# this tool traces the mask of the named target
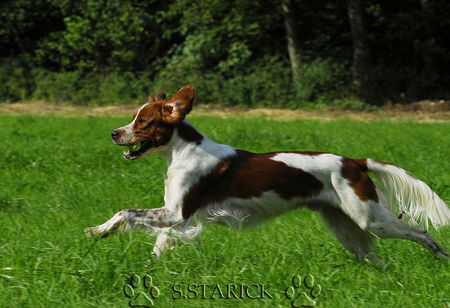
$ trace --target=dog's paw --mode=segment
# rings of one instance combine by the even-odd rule
[[[442,250],[436,253],[435,257],[438,259],[444,259],[449,260],[450,258],[449,253],[444,249],[442,249]]]
[[[88,227],[84,229],[84,233],[90,238],[92,238],[96,233],[97,235],[96,231],[97,232],[95,227]]]
[[[293,286],[287,287],[285,291],[285,295],[290,301],[291,307],[295,308],[304,307],[315,307],[317,298],[321,292],[321,286],[314,283],[314,278],[311,274],[307,274],[302,281],[301,275],[294,275],[291,281]]]
[[[374,253],[368,253],[363,259],[363,261],[367,264],[372,266],[372,265],[378,268],[382,271],[386,271],[388,267],[388,266],[384,261],[384,260],[379,257]]]
[[[98,227],[89,227],[84,229],[84,233],[90,238],[100,236],[101,238],[105,238],[117,232],[117,228],[106,230],[100,226],[96,226]]]
[[[115,230],[105,231],[102,230],[98,227],[89,227],[84,229],[85,234],[90,238],[98,236],[102,236],[100,237],[103,238],[107,237],[115,232]]]

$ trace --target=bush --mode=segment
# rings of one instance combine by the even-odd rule
[[[26,59],[16,58],[5,58],[0,60],[0,102],[14,102],[23,100],[29,97],[34,90],[33,75],[33,70],[28,67]]]
[[[78,71],[70,72],[62,72],[56,73],[42,70],[37,73],[36,84],[36,89],[33,94],[33,98],[51,101],[57,103],[72,103],[82,105],[103,105],[115,103],[131,103],[144,101],[148,92],[148,84],[151,82],[144,76],[135,76],[132,72],[116,73],[111,73],[106,75],[102,75],[94,73],[84,74]]]
[[[333,62],[329,59],[323,59],[319,58],[307,64],[302,64],[299,68],[299,79],[296,86],[297,90],[297,99],[301,102],[315,102],[321,104],[328,104],[333,101],[350,95],[349,87],[350,71],[347,67],[348,65]]]
[[[216,71],[204,72],[196,68],[195,63],[180,58],[168,64],[164,71],[155,77],[155,82],[152,86],[152,93],[163,89],[169,93],[174,93],[177,89],[186,84],[192,84],[196,87],[197,93],[197,102],[207,104],[238,105],[247,107],[264,106],[274,107],[287,106],[294,97],[295,91],[292,87],[291,72],[287,64],[274,57],[265,57],[252,66],[245,69],[244,73],[229,74],[229,72]]]
[[[36,89],[33,94],[33,98],[51,101],[56,103],[63,102],[81,103],[83,100],[81,95],[85,91],[80,91],[81,73],[76,71],[74,72],[66,72],[56,73],[43,70],[39,70],[36,75]]]
[[[225,71],[219,66],[214,70],[202,70],[191,57],[174,56],[168,62],[164,70],[154,77],[149,73],[115,72],[108,73],[73,71],[54,72],[40,68],[26,69],[19,61],[2,62],[0,66],[1,78],[0,92],[2,101],[16,101],[30,98],[58,103],[67,103],[83,105],[105,105],[115,103],[139,103],[144,101],[147,95],[162,91],[172,94],[185,84],[193,84],[197,90],[197,103],[250,107],[301,107],[318,108],[330,105],[334,101],[349,97],[349,92],[346,87],[348,76],[345,66],[334,63],[329,60],[316,60],[309,64],[303,64],[300,70],[300,79],[296,88],[292,83],[292,73],[288,62],[277,57],[264,57],[254,62],[251,66],[243,62],[236,66],[229,65]]]

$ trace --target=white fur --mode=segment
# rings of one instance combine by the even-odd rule
[[[283,198],[273,191],[266,191],[261,196],[248,199],[233,198],[229,198],[219,203],[212,203],[205,207],[198,210],[197,216],[201,221],[225,224],[231,228],[238,229],[255,226],[264,222],[268,219],[275,217],[309,203],[329,203],[334,201],[336,205],[339,204],[337,195],[332,190],[324,190],[316,196],[308,198],[293,198],[289,200]]]
[[[115,140],[113,138],[113,142],[116,144],[124,144],[133,143],[135,142],[133,128],[135,123],[139,116],[139,114],[148,103],[142,105],[137,112],[135,117],[132,122],[127,125],[124,126],[117,129],[122,131],[122,133],[119,138]]]
[[[172,211],[181,214],[182,212],[182,201],[184,196],[194,184],[198,182],[201,177],[206,175],[211,172],[216,165],[224,158],[236,154],[235,149],[230,146],[216,143],[204,136],[200,146],[193,143],[187,142],[178,136],[176,129],[173,136],[168,144],[160,147],[153,152],[159,155],[166,159],[168,165],[167,172],[165,179],[165,192],[164,196],[165,206]],[[195,216],[183,224],[179,225],[171,230],[171,234],[184,240],[189,241],[198,236],[203,231],[202,221]],[[192,126],[188,121],[184,120],[184,124]]]
[[[427,229],[429,220],[436,230],[441,226],[448,226],[450,223],[450,211],[444,201],[440,199],[438,195],[431,190],[427,184],[412,176],[403,169],[392,165],[379,163],[371,159],[368,159],[368,169],[374,173],[381,181],[386,190],[391,200],[393,195],[398,203],[399,212],[404,212],[410,219],[414,223],[424,223]]]
[[[182,216],[184,195],[204,176],[210,174],[223,159],[236,154],[236,149],[227,145],[218,144],[203,136],[201,143],[189,142],[180,137],[176,128],[171,139],[166,145],[150,150],[146,154],[155,153],[166,159],[168,166],[165,184],[164,206],[159,209],[125,210],[118,213],[104,224],[84,230],[89,236],[122,229],[143,228],[158,234],[153,251],[158,257],[174,245],[174,236],[190,241],[202,232],[202,222],[216,222],[225,224],[238,229],[242,227],[255,225],[267,219],[304,205],[317,206],[320,216],[343,245],[358,256],[363,259],[374,252],[371,233],[383,238],[390,237],[410,239],[426,247],[436,256],[448,257],[448,253],[424,230],[410,226],[397,218],[391,209],[388,199],[378,187],[375,188],[379,199],[362,201],[346,178],[343,177],[341,168],[343,157],[332,154],[321,154],[311,155],[296,153],[277,153],[271,159],[292,168],[300,169],[311,174],[323,183],[324,187],[317,195],[306,198],[284,199],[274,191],[265,191],[253,198],[243,199],[230,196],[222,201],[205,205],[186,221]],[[401,208],[406,210],[413,220],[422,220],[427,224],[429,219],[435,227],[448,225],[450,220],[450,211],[445,204],[425,183],[410,176],[402,169],[368,159],[368,169],[378,176],[390,193],[393,190]],[[123,128],[132,134],[133,122]],[[371,260],[380,261],[375,256],[369,256]],[[186,120],[184,125],[190,125]]]
[[[164,198],[166,206],[174,211],[181,211],[182,199],[186,192],[190,189],[192,185],[196,184],[201,177],[210,173],[223,158],[236,154],[235,149],[227,145],[217,144],[204,136],[200,146],[193,143],[187,142],[178,136],[177,130],[175,130],[171,141],[166,145],[160,147],[154,152],[166,159],[168,165],[167,174],[165,181],[165,194]],[[185,124],[192,125],[188,122],[184,121]]]
[[[330,175],[333,172],[338,172],[340,169],[342,164],[341,161],[342,157],[337,155],[326,153],[315,155],[311,155],[295,153],[277,153],[274,157],[270,158],[275,161],[283,162],[288,166],[294,168],[300,169],[304,171],[312,174],[318,179],[322,182],[327,184],[331,184],[331,180]]]

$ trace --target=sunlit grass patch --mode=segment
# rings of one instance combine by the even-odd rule
[[[274,219],[259,227],[240,233],[221,226],[207,226],[199,242],[181,243],[163,259],[155,260],[150,255],[154,239],[141,232],[95,240],[86,238],[82,229],[102,223],[123,208],[158,207],[163,205],[163,179],[166,162],[155,156],[128,162],[122,159],[122,149],[110,142],[110,131],[127,123],[130,118],[65,118],[41,116],[1,116],[0,124],[0,307],[128,307],[130,299],[122,292],[131,274],[150,275],[161,293],[154,301],[154,306],[198,307],[237,306],[290,306],[290,301],[284,294],[294,275],[313,275],[321,290],[316,300],[318,307],[440,307],[450,304],[448,261],[435,260],[429,252],[415,243],[392,239],[376,242],[379,254],[389,265],[384,273],[374,266],[364,264],[343,248],[312,212],[302,209]],[[448,204],[450,200],[450,162],[449,125],[387,122],[366,123],[341,120],[328,122],[308,121],[276,122],[258,119],[225,119],[203,116],[191,118],[191,122],[213,140],[256,152],[284,150],[309,150],[331,152],[357,158],[368,157],[397,164],[429,184]],[[270,285],[266,291],[273,297],[251,299],[245,294],[240,298],[223,298],[213,289],[218,285],[222,292],[232,285]],[[444,246],[450,249],[449,228],[431,234]],[[135,291],[149,291],[142,284]],[[189,285],[199,293],[188,292]],[[248,293],[255,298],[255,287]],[[183,290],[183,296],[179,296],[178,289]],[[205,298],[201,295],[204,284]]]

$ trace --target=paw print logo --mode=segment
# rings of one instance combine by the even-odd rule
[[[130,307],[142,307],[144,308],[153,306],[155,299],[160,296],[160,291],[158,287],[153,284],[153,280],[150,275],[146,274],[141,278],[138,274],[132,274],[127,280],[123,288],[124,295],[129,299],[128,303]]]
[[[309,307],[315,307],[317,298],[321,292],[321,285],[315,284],[313,275],[309,274],[305,276],[303,280],[299,274],[294,275],[291,281],[293,286],[288,286],[285,290],[285,294],[286,298],[290,300],[291,306],[292,308]]]

